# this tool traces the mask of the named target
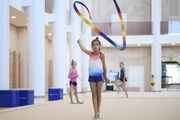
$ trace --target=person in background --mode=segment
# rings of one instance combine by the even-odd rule
[[[77,63],[73,60],[72,59],[71,65],[72,67],[69,72],[68,77],[69,79],[70,77],[70,84],[69,82],[70,86],[70,96],[71,104],[77,104],[74,102],[73,101],[72,97],[74,93],[75,95],[75,97],[78,104],[82,104],[83,103],[79,101],[77,93],[77,78],[78,76],[76,68]]]
[[[155,83],[154,76],[153,74],[151,77],[151,91],[154,92],[154,87]]]
[[[123,89],[126,94],[126,98],[128,98],[128,95],[126,89],[126,82],[125,84],[126,80],[126,77],[125,79],[126,73],[124,66],[124,63],[122,62],[119,63],[120,69],[120,75],[119,80],[118,78],[115,82],[115,84],[118,90],[117,93],[117,95],[120,91],[120,87]],[[119,86],[119,84],[120,84],[120,85]]]

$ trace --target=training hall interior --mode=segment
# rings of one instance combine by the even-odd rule
[[[107,120],[179,120],[180,118],[180,22],[180,0],[1,0],[0,5],[0,49],[1,53],[0,58],[0,120],[92,120],[94,115],[92,92],[88,81],[90,57],[81,50],[77,42],[79,39],[86,50],[93,50],[91,43],[97,36],[101,44],[100,51],[104,54],[105,60],[107,77],[111,83],[103,82],[101,93],[102,97],[100,111],[100,116],[96,119]],[[68,76],[71,66],[72,59],[76,62],[76,69],[78,74],[77,83],[77,95],[79,99],[84,104],[70,104],[70,95],[76,103],[76,98],[75,94],[70,94],[71,89]],[[128,97],[126,97],[125,92],[122,88],[119,93],[115,83],[120,76],[120,62],[124,62],[125,76],[126,80],[125,87]],[[111,40],[122,49],[118,49],[115,45],[107,40]],[[118,12],[116,4],[120,7],[120,12]]]

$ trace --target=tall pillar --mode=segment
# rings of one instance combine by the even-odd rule
[[[151,61],[152,59],[151,65],[152,67],[151,72],[154,76],[155,80],[155,89],[153,90],[157,91],[161,91],[161,76],[162,78],[161,71],[161,56],[162,58],[161,49],[161,44],[159,39],[160,31],[161,14],[161,2],[163,1],[159,0],[152,0],[152,9],[151,7],[152,11],[152,19],[153,25],[152,29],[154,36],[154,44],[153,42],[151,50],[152,54],[152,58]]]
[[[54,23],[53,24],[53,87],[56,87],[63,88],[63,92],[66,93],[66,82],[68,75],[66,71],[66,66],[67,62],[66,55],[67,38],[66,25],[66,0],[54,0],[53,14],[55,14],[56,18]]]
[[[79,47],[77,43],[77,40],[80,38],[81,34],[81,20],[74,10],[73,7],[72,7],[71,8],[71,13],[70,22],[72,30],[71,34],[70,35],[70,62],[72,59],[77,62],[77,65],[76,70],[77,68],[79,78],[82,78],[82,74],[85,74],[83,73],[82,72],[82,52]],[[81,90],[81,83],[78,79],[77,81],[78,85],[78,92],[82,91]],[[74,1],[77,1],[75,0],[71,0],[71,7],[72,5],[73,6]],[[81,6],[78,6],[78,7],[81,12]]]
[[[90,86],[88,80],[89,75],[88,71],[89,63],[89,56],[87,54],[83,53],[82,56],[82,64],[83,62],[82,69],[83,70],[82,77],[83,78],[86,88],[87,86],[87,91],[90,91]],[[88,49],[89,50],[91,50],[91,43],[92,39],[91,34],[92,29],[84,22],[82,22],[83,27],[82,31],[84,31],[86,28],[86,31],[85,31],[83,37],[82,35],[82,39],[84,47]],[[87,5],[88,8],[91,12],[91,1],[89,0],[83,0],[83,2],[86,6]],[[85,9],[83,9],[83,14],[88,20],[89,18],[88,11]],[[87,27],[88,27],[87,30],[86,27]]]
[[[1,0],[0,5],[0,37],[1,35],[0,44],[0,53],[1,51],[0,58],[0,90],[8,90],[9,88],[9,0]]]
[[[45,4],[43,0],[34,0],[30,1],[32,2],[31,6],[28,7],[28,35],[29,41],[28,39],[29,45],[29,57],[28,72],[29,88],[34,90],[34,95],[38,97],[44,97],[45,93],[45,21],[44,23]]]

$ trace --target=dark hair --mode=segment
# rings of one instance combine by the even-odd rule
[[[151,76],[154,78],[154,75]]]
[[[74,63],[76,63],[72,58],[71,65],[72,67]]]
[[[101,42],[100,42],[98,37],[95,38],[97,39],[92,40],[91,44],[91,48],[93,46],[93,42],[97,41],[101,47]],[[99,50],[101,50],[100,47]]]
[[[121,62],[118,64],[122,64],[125,65],[123,64],[125,63]]]

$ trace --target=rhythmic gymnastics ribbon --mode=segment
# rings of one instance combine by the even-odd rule
[[[122,89],[123,93],[119,91],[119,92],[117,93],[119,97],[123,98],[125,96],[125,91],[122,88],[124,86],[122,82],[119,83],[118,87],[119,87],[119,89]],[[123,93],[124,93],[124,94]]]
[[[92,20],[92,17],[90,12],[86,5],[79,1],[75,1],[73,5],[73,7],[76,12],[83,21],[96,32],[109,42],[116,48],[120,50],[125,50],[126,48],[126,37],[124,24],[122,14],[120,9],[116,1],[117,0],[113,0],[117,11],[118,13],[118,17],[119,15],[121,25],[122,33],[123,46],[122,47],[118,45],[111,39],[107,36],[101,31],[86,19],[77,8],[76,5],[76,4],[80,4],[84,6],[88,12],[90,20],[91,18]]]
[[[86,96],[87,91],[83,81],[82,79],[78,77],[78,78],[81,82],[81,87],[84,89],[82,90],[83,98],[82,103],[84,103]],[[75,91],[73,90],[71,86],[70,87],[71,91],[71,95],[74,102],[75,100],[75,94],[74,96]]]
[[[87,94],[86,88],[82,79],[78,77],[78,78],[81,82],[81,86],[83,89],[82,93],[84,94],[83,97],[82,103],[84,103],[86,96],[86,92]]]

